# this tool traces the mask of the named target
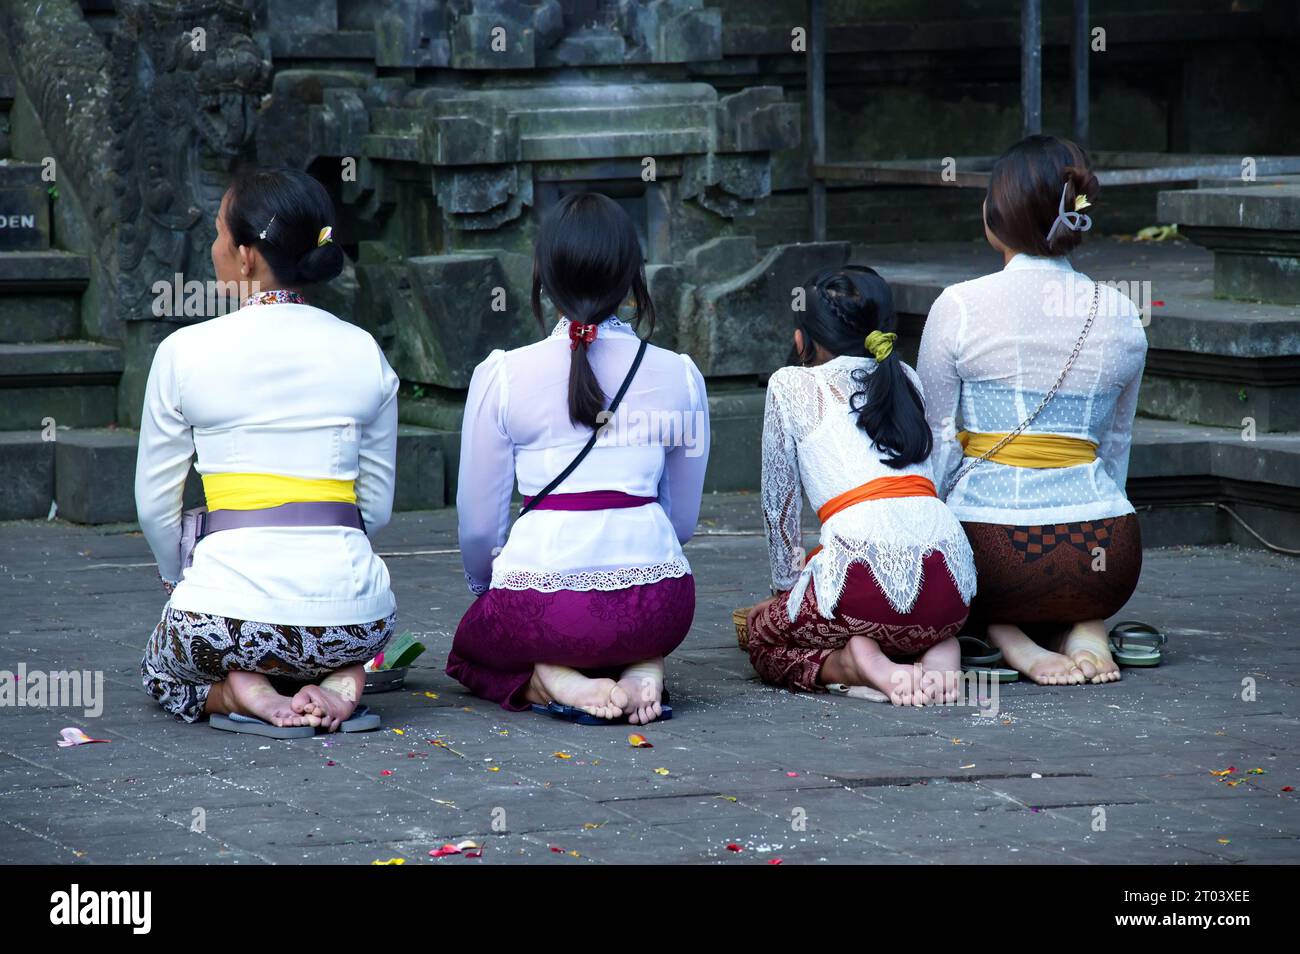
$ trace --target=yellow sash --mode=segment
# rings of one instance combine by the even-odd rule
[[[990,461],[1005,465],[1037,469],[1060,468],[1090,463],[1096,459],[1096,445],[1088,440],[1058,435],[1022,433],[991,457]],[[1006,433],[984,433],[961,431],[956,434],[966,457],[981,457],[1005,437]]]
[[[220,473],[206,475],[202,478],[208,510],[246,510],[267,509],[288,503],[307,502],[332,502],[357,503],[353,480],[303,478],[271,474],[247,473]]]

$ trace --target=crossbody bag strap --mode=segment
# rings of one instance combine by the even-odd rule
[[[978,457],[967,459],[946,486],[949,493],[958,483],[982,462],[991,458],[1028,428],[1051,401],[1063,383],[1080,354],[1097,314],[1100,292],[1100,284],[1094,281],[1094,291],[1088,315],[1080,334],[1064,367],[1055,382],[1031,414],[1014,430],[1005,436],[986,452]]]
[[[593,448],[598,440],[603,425],[594,428],[586,444],[564,470],[533,497],[520,511],[520,517],[536,507],[540,502],[573,473]],[[632,364],[627,374],[606,411],[608,419],[612,417],[626,393],[637,371],[647,349],[648,340],[642,339]]]

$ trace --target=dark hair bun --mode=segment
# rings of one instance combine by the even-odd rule
[[[1037,256],[1064,256],[1082,244],[1084,232],[1062,225],[1052,230],[1063,204],[1066,213],[1073,216],[1077,197],[1085,196],[1090,205],[1095,203],[1100,190],[1097,176],[1091,171],[1089,157],[1084,149],[1071,141],[1049,136],[1035,135],[1018,142],[996,160],[991,170],[985,206],[985,217],[989,229],[1011,250]],[[1095,209],[1078,210],[1091,219]]]
[[[316,284],[326,282],[338,276],[344,268],[345,255],[335,242],[329,242],[321,246],[313,248],[300,258],[297,264],[298,282],[302,284]]]
[[[238,175],[230,187],[225,222],[235,244],[256,248],[281,284],[290,288],[326,282],[339,275],[345,263],[344,253],[335,240],[318,246],[322,230],[335,225],[335,210],[329,194],[320,182],[300,169],[252,169]]]

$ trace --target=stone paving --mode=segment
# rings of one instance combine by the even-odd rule
[[[1050,689],[1017,683],[1002,690],[996,717],[965,707],[904,710],[846,699],[792,695],[762,686],[735,645],[729,611],[766,593],[767,566],[754,495],[706,497],[700,535],[687,547],[699,584],[696,623],[668,671],[677,719],[643,729],[654,748],[632,748],[626,728],[582,727],[503,710],[470,697],[440,671],[455,623],[471,598],[462,585],[451,510],[400,515],[376,542],[389,558],[402,626],[422,634],[429,648],[402,691],[369,698],[387,721],[381,733],[285,743],[176,723],[139,690],[138,660],[163,601],[145,542],[133,527],[88,528],[32,522],[0,524],[0,669],[102,670],[105,700],[102,716],[87,719],[79,709],[0,707],[0,861],[49,863],[361,863],[400,858],[408,864],[774,863],[1217,863],[1300,861],[1300,814],[1291,787],[1300,784],[1298,562],[1261,551],[1226,548],[1148,550],[1141,586],[1123,616],[1157,622],[1171,635],[1164,666],[1128,672],[1118,685]],[[430,849],[467,838],[486,845],[481,858],[429,858]],[[109,743],[57,748],[64,726],[79,726]]]

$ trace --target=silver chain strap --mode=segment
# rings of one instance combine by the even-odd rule
[[[1014,430],[1006,435],[986,452],[978,457],[968,458],[948,484],[948,491],[952,490],[967,474],[982,462],[992,457],[1029,427],[1053,398],[1061,386],[1080,354],[1086,339],[1095,320],[1099,303],[1100,291],[1100,284],[1094,281],[1094,292],[1086,321],[1070,355],[1063,369],[1055,382],[1047,392],[1033,412]]]

